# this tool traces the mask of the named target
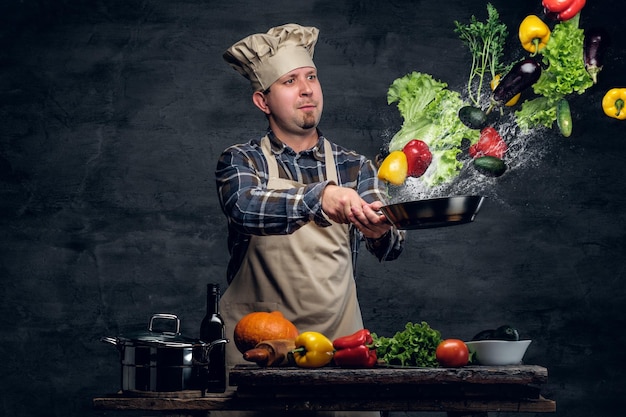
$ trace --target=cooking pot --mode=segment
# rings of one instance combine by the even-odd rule
[[[119,349],[121,360],[121,386],[123,391],[141,391],[170,392],[188,390],[204,390],[203,376],[207,374],[209,363],[209,353],[215,345],[227,343],[228,339],[219,339],[210,343],[186,337],[180,334],[180,319],[174,314],[154,314],[151,318],[148,326],[148,330],[131,335],[114,337],[102,337],[101,341],[115,345]],[[171,332],[159,332],[154,329],[155,320],[165,320],[174,327],[175,331]]]
[[[411,201],[387,205],[382,207],[381,210],[389,222],[399,229],[410,230],[449,226],[454,225],[472,222],[479,211],[484,200],[483,196],[470,195],[472,196],[461,196],[445,197]]]

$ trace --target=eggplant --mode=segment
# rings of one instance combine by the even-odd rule
[[[608,41],[607,35],[605,31],[601,29],[594,28],[586,31],[585,33],[583,49],[583,56],[585,68],[592,78],[595,85],[597,82],[597,77],[603,66],[603,54]]]
[[[539,79],[542,70],[540,64],[534,59],[529,58],[521,61],[517,62],[503,78],[493,91],[492,98],[498,105],[503,105],[515,96],[531,86]]]
[[[498,340],[515,341],[519,341],[519,334],[518,330],[509,325],[502,325],[495,329],[490,329],[484,330],[476,334],[472,339],[472,341],[489,340]]]
[[[502,325],[494,330],[493,337],[494,340],[502,340],[515,341],[519,341],[519,334],[518,330],[514,328],[509,325]]]

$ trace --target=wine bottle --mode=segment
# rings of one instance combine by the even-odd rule
[[[208,343],[225,338],[225,324],[220,314],[219,308],[220,294],[220,289],[219,284],[207,284],[207,307],[206,314],[201,323],[200,330],[200,338],[203,342]],[[226,388],[225,343],[220,343],[213,346],[209,354],[209,363],[208,368],[203,386],[205,391],[210,392],[224,392]]]

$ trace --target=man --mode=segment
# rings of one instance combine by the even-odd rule
[[[216,171],[218,194],[222,208],[228,219],[230,260],[227,273],[229,285],[221,300],[222,314],[227,325],[227,337],[232,340],[234,326],[244,315],[254,311],[280,311],[301,331],[319,331],[331,339],[352,333],[363,327],[354,279],[355,256],[360,241],[364,239],[367,249],[381,260],[394,260],[403,248],[403,233],[393,228],[378,211],[385,202],[373,164],[364,157],[328,141],[317,128],[323,110],[323,94],[312,58],[319,29],[289,24],[270,29],[267,33],[251,35],[236,43],[224,53],[224,59],[236,70],[250,81],[253,88],[252,101],[267,117],[269,129],[263,138],[230,147],[221,154]],[[244,360],[232,342],[227,347],[227,363],[231,366]]]

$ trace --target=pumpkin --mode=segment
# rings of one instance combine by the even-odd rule
[[[297,329],[293,323],[284,317],[282,313],[278,311],[270,312],[253,312],[246,315],[236,324],[234,331],[234,341],[238,350],[242,353],[254,348],[258,343],[269,340],[288,339],[295,339],[299,333]]]

